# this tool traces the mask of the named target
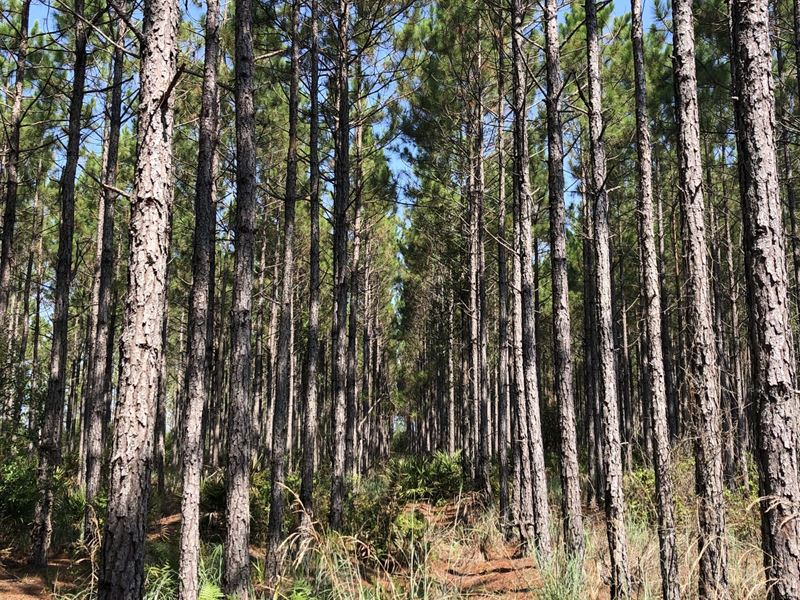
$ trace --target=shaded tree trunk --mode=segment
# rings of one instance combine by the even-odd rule
[[[5,202],[2,225],[2,236],[0,240],[0,318],[5,319],[7,316],[10,293],[9,287],[12,262],[13,240],[16,219],[20,154],[20,140],[23,116],[22,104],[27,66],[29,23],[31,0],[23,0],[20,9],[19,36],[17,46],[13,99],[8,127],[8,153],[5,164],[6,177],[5,188]],[[80,42],[76,35],[76,52]],[[79,59],[75,58],[77,68]],[[75,33],[80,33],[80,27]]]
[[[348,0],[339,0],[337,17],[335,82],[338,99],[335,142],[334,231],[334,297],[332,347],[332,385],[333,389],[332,422],[333,430],[331,495],[330,499],[329,524],[332,529],[340,529],[342,525],[345,495],[346,413],[346,339],[347,317],[347,207],[349,196],[349,83],[348,78],[349,50],[349,20],[350,4]]]
[[[536,370],[535,326],[534,319],[532,256],[532,237],[531,233],[533,205],[530,189],[529,160],[527,135],[526,102],[526,84],[527,76],[523,53],[523,12],[520,0],[512,0],[511,6],[512,32],[512,65],[514,132],[514,182],[519,213],[519,221],[517,247],[521,273],[521,338],[523,366],[522,373],[530,449],[531,489],[536,551],[543,562],[549,561],[551,550],[547,488]]]
[[[272,444],[270,510],[267,534],[266,563],[265,568],[267,581],[272,584],[277,581],[279,574],[284,504],[284,486],[287,457],[287,443],[291,444],[290,427],[291,380],[292,328],[292,298],[294,283],[294,257],[295,211],[297,188],[298,137],[297,133],[300,47],[297,37],[298,1],[294,0],[290,8],[291,68],[289,88],[289,138],[287,158],[284,216],[284,241],[282,268],[284,275],[279,309],[280,315],[277,367],[276,395],[274,409]]]
[[[52,336],[49,377],[44,409],[44,417],[39,447],[39,461],[37,477],[38,496],[35,511],[30,561],[34,566],[46,566],[52,531],[51,516],[53,505],[53,471],[60,461],[61,447],[61,425],[64,404],[67,352],[69,294],[71,279],[72,248],[74,232],[75,182],[80,151],[81,122],[86,72],[87,29],[83,21],[84,0],[75,0],[73,10],[75,17],[75,34],[73,78],[68,117],[68,133],[65,162],[60,181],[59,198],[61,213],[52,319]],[[9,226],[7,221],[4,225],[4,235]]]
[[[204,67],[201,94],[201,107],[194,205],[195,217],[192,262],[192,285],[190,290],[186,354],[187,358],[185,377],[186,401],[183,409],[180,446],[182,478],[179,586],[178,600],[196,600],[198,593],[198,573],[200,553],[200,486],[203,464],[203,409],[208,401],[209,343],[209,323],[212,317],[211,266],[215,234],[214,199],[216,168],[215,154],[218,141],[218,105],[217,74],[219,58],[220,9],[218,0],[206,0]]]
[[[309,530],[313,519],[313,484],[317,431],[317,411],[318,385],[317,378],[319,350],[320,272],[320,226],[319,222],[320,200],[319,127],[319,98],[318,0],[312,0],[311,4],[310,89],[310,128],[309,151],[310,173],[309,177],[310,197],[310,251],[309,274],[309,313],[305,391],[305,413],[303,427],[303,450],[300,500],[304,510],[301,518],[304,529]]]
[[[87,506],[84,525],[84,536],[89,539],[96,535],[91,506],[100,489],[101,467],[104,442],[103,435],[103,423],[106,411],[109,371],[110,312],[112,307],[112,286],[114,278],[114,208],[115,195],[111,189],[116,183],[122,112],[122,85],[124,62],[124,53],[121,47],[115,47],[113,55],[110,105],[107,111],[108,126],[104,157],[102,197],[98,219],[97,242],[97,253],[93,296],[94,312],[92,337],[86,384],[84,421],[85,443],[85,489]],[[117,44],[121,46],[127,30],[121,18],[117,33]]]
[[[249,597],[249,552],[250,512],[249,508],[251,445],[251,409],[252,393],[251,320],[256,200],[256,167],[254,95],[253,14],[252,0],[236,0],[235,46],[236,172],[236,206],[234,218],[234,261],[233,294],[230,316],[231,346],[230,393],[227,422],[226,507],[226,534],[224,576],[224,592],[235,598],[245,600]]]
[[[546,97],[548,152],[548,185],[549,197],[553,328],[554,384],[559,417],[560,467],[562,494],[562,514],[565,544],[569,555],[582,558],[584,548],[576,419],[572,382],[571,324],[569,307],[566,244],[566,212],[564,203],[563,136],[560,108],[563,85],[560,70],[560,53],[557,14],[558,8],[557,0],[547,0],[544,9],[544,24],[546,43],[547,92]]]
[[[604,503],[608,541],[611,558],[611,598],[623,598],[629,596],[630,588],[624,518],[625,505],[622,484],[622,451],[620,441],[620,426],[613,343],[609,209],[605,147],[603,136],[602,96],[599,37],[595,0],[585,0],[588,73],[588,98],[591,181],[589,187],[593,210],[595,290],[596,294],[595,327],[597,335],[598,361],[596,365],[601,419],[605,494]]]
[[[674,39],[673,56],[676,110],[678,123],[678,159],[683,242],[686,268],[686,316],[689,345],[688,377],[689,381],[689,404],[692,408],[695,437],[695,453],[696,485],[699,498],[698,514],[700,530],[698,545],[699,553],[699,594],[702,599],[726,598],[728,594],[725,534],[719,381],[712,315],[705,224],[705,214],[700,147],[694,43],[694,27],[691,0],[673,0]]]
[[[632,22],[631,33],[634,63],[636,102],[636,124],[639,242],[641,250],[641,299],[643,307],[645,343],[644,373],[646,397],[643,404],[651,406],[653,447],[653,460],[656,482],[662,596],[664,600],[677,600],[681,597],[678,576],[678,560],[675,536],[671,453],[668,418],[665,368],[662,341],[662,303],[655,235],[652,176],[652,155],[647,108],[642,12],[642,0],[631,0]]]

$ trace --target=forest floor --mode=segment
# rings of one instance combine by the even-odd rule
[[[82,581],[86,574],[86,569],[71,557],[65,555],[61,555],[50,559],[46,570],[32,568],[23,561],[3,557],[0,561],[0,599],[5,600],[22,600],[49,599],[53,597],[55,591],[61,594],[76,590],[78,586],[77,581]]]
[[[541,581],[533,559],[520,555],[518,546],[494,537],[478,536],[467,545],[462,537],[458,543],[447,544],[447,533],[457,521],[470,518],[459,504],[452,502],[438,507],[425,503],[410,503],[402,510],[424,519],[436,539],[436,551],[428,556],[424,568],[425,575],[440,589],[450,590],[454,598],[509,600],[528,598],[539,588]],[[0,599],[11,600],[53,599],[75,590],[88,576],[88,561],[77,562],[65,554],[51,559],[46,570],[32,568],[20,557],[12,557],[0,555]],[[147,539],[176,540],[180,526],[180,514],[172,514],[159,519],[150,530]],[[412,576],[406,567],[393,574],[402,585],[402,581]],[[254,549],[254,555],[259,556],[258,550]]]

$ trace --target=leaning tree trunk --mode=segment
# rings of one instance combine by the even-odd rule
[[[769,28],[769,6],[765,0],[731,0],[734,62],[735,108],[740,185],[743,216],[752,366],[753,392],[758,414],[757,439],[763,553],[770,600],[797,600],[800,596],[800,520],[797,513],[800,502],[800,474],[798,470],[798,408],[794,389],[795,359],[792,344],[788,272],[787,268],[776,155],[773,81]]]
[[[31,0],[23,0],[21,8],[16,60],[16,67],[13,99],[8,130],[8,153],[6,160],[5,202],[2,225],[2,237],[0,241],[0,318],[5,319],[8,311],[9,287],[11,270],[13,238],[16,218],[18,187],[18,174],[20,159],[20,137],[24,113],[22,107],[27,66],[28,35]],[[79,25],[77,34],[81,32],[82,25]],[[79,41],[76,36],[76,50]]]
[[[282,261],[284,277],[281,291],[276,390],[273,421],[270,507],[267,535],[266,562],[265,568],[267,582],[274,585],[279,576],[283,521],[287,443],[291,443],[291,438],[288,434],[289,407],[291,395],[291,372],[290,365],[292,349],[292,298],[294,283],[294,259],[295,211],[297,189],[298,137],[297,133],[298,119],[299,72],[300,50],[297,37],[298,1],[294,0],[291,7],[290,27],[291,45],[291,68],[289,94],[289,118],[284,217],[284,244]]]
[[[532,482],[535,546],[541,560],[547,563],[551,553],[548,500],[536,370],[535,326],[534,321],[532,255],[532,237],[531,233],[533,204],[530,188],[526,109],[526,87],[527,75],[523,52],[523,12],[520,0],[511,0],[512,35],[512,62],[514,133],[514,180],[519,208],[519,221],[517,250],[520,254],[521,282],[521,327],[524,393],[528,420]]]
[[[251,449],[251,403],[252,391],[251,368],[251,314],[256,204],[256,173],[253,35],[252,31],[253,15],[252,0],[237,0],[235,34],[235,119],[237,156],[236,173],[236,208],[234,218],[234,262],[233,295],[230,315],[231,347],[230,392],[227,421],[226,508],[226,534],[224,576],[224,587],[226,595],[245,600],[249,597],[249,543],[250,525],[249,492]]]
[[[611,558],[611,598],[623,598],[628,596],[630,588],[624,518],[625,505],[622,484],[622,456],[612,328],[611,266],[609,233],[609,199],[607,187],[607,171],[603,129],[599,36],[597,20],[597,8],[594,0],[586,0],[586,22],[588,77],[588,101],[591,168],[590,196],[593,204],[594,259],[596,300],[595,319],[598,352],[597,379],[601,417],[605,495],[604,502],[608,540]]]
[[[656,485],[662,590],[663,600],[678,600],[680,596],[673,510],[671,462],[665,371],[662,349],[661,297],[659,280],[658,257],[656,249],[652,178],[652,154],[646,102],[646,76],[645,72],[642,12],[642,0],[631,0],[632,18],[631,36],[633,49],[636,97],[636,131],[638,179],[638,221],[642,266],[641,299],[644,313],[645,355],[643,369],[646,383],[643,387],[647,394],[642,405],[651,405],[653,433],[654,466]]]
[[[692,0],[673,0],[674,45],[673,52],[676,110],[678,123],[678,165],[680,176],[680,195],[682,214],[682,233],[686,270],[686,294],[687,332],[689,339],[689,404],[692,408],[695,434],[695,455],[696,485],[699,498],[699,598],[715,599],[728,597],[723,484],[719,379],[713,326],[705,225],[705,214],[700,147],[692,4]]]
[[[310,71],[310,136],[309,141],[310,237],[309,284],[309,311],[305,389],[305,410],[302,439],[303,452],[300,500],[303,507],[301,518],[303,529],[309,534],[313,518],[313,482],[317,429],[317,411],[318,385],[317,378],[319,347],[320,273],[320,232],[319,219],[320,197],[319,132],[319,102],[318,97],[319,83],[318,16],[318,0],[312,0],[310,18],[311,24]]]
[[[75,0],[73,12],[75,16],[75,57],[71,97],[69,106],[68,133],[64,167],[60,181],[59,200],[61,211],[52,320],[52,338],[49,377],[44,409],[44,417],[39,447],[39,462],[37,478],[38,494],[32,535],[31,564],[38,566],[46,566],[52,531],[51,516],[53,505],[52,483],[54,469],[60,461],[62,419],[65,391],[67,351],[69,294],[71,278],[72,249],[74,232],[75,182],[80,151],[81,122],[86,72],[87,29],[83,20],[84,0]]]
[[[207,0],[204,62],[199,129],[199,142],[195,189],[195,225],[192,260],[192,284],[189,301],[186,374],[186,396],[181,423],[182,429],[180,444],[182,477],[181,522],[179,582],[179,600],[196,600],[198,593],[198,573],[200,553],[200,515],[199,510],[200,486],[203,464],[202,429],[204,407],[208,401],[208,383],[209,363],[208,358],[209,322],[212,317],[210,295],[211,265],[215,233],[214,198],[216,167],[215,153],[218,140],[218,104],[217,75],[219,56],[219,0]]]
[[[548,151],[548,181],[550,216],[550,229],[555,391],[559,414],[560,454],[560,468],[562,491],[562,515],[565,541],[569,554],[575,557],[582,557],[584,548],[575,406],[572,385],[571,325],[569,308],[566,245],[566,218],[565,214],[563,161],[564,157],[562,125],[560,111],[561,97],[563,86],[560,70],[560,53],[557,14],[557,0],[547,0],[544,9],[546,49],[547,92],[546,96]]]
[[[120,19],[117,34],[117,45],[113,54],[112,77],[106,146],[104,155],[102,200],[98,224],[97,254],[95,270],[96,280],[93,294],[95,314],[85,390],[84,426],[85,438],[85,480],[86,508],[84,524],[84,537],[90,540],[97,534],[92,504],[100,490],[102,453],[104,445],[103,432],[103,422],[106,417],[106,398],[109,359],[110,319],[114,273],[114,208],[115,194],[111,189],[116,183],[122,113],[122,81],[125,55],[122,46],[126,31],[125,23]]]
[[[169,217],[172,203],[173,183],[172,149],[173,113],[172,89],[177,75],[176,66],[179,13],[177,0],[154,0],[145,5],[140,74],[141,82],[137,140],[138,155],[135,168],[134,193],[131,199],[130,243],[128,287],[120,352],[121,371],[115,418],[113,449],[111,456],[109,501],[98,595],[101,600],[136,600],[144,594],[144,545],[156,411],[159,371],[162,353],[162,309],[166,292]]]

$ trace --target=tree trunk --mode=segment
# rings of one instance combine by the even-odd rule
[[[176,78],[177,36],[179,18],[178,3],[174,0],[154,0],[145,6],[141,69],[141,84],[137,140],[138,154],[135,171],[134,192],[131,202],[129,281],[121,346],[121,374],[117,400],[111,468],[108,514],[105,529],[99,595],[100,600],[134,600],[142,597],[144,590],[144,546],[155,421],[157,385],[162,351],[162,310],[166,293],[167,243],[173,187],[172,147],[173,117],[171,92]]]
[[[682,231],[686,269],[687,317],[687,331],[689,338],[689,404],[692,408],[695,434],[696,482],[699,499],[698,515],[700,528],[699,547],[699,585],[700,599],[727,598],[727,562],[725,538],[719,380],[712,318],[705,224],[705,215],[700,148],[692,7],[691,0],[673,0],[674,42],[673,55],[676,108],[679,129],[678,142],[678,161],[681,187]]]
[[[317,431],[317,414],[318,384],[317,379],[319,348],[320,272],[320,228],[319,221],[320,199],[319,131],[319,99],[318,0],[311,0],[311,11],[310,84],[310,128],[309,151],[310,173],[309,177],[310,197],[310,251],[309,274],[309,307],[305,395],[305,414],[303,428],[303,452],[300,500],[303,507],[302,522],[303,528],[308,532],[313,521],[313,484]]]
[[[237,161],[236,166],[236,209],[234,219],[234,263],[233,294],[230,317],[231,335],[230,397],[227,419],[226,511],[226,534],[224,576],[225,593],[239,600],[246,600],[249,596],[249,548],[250,518],[249,501],[250,487],[252,382],[251,377],[251,315],[256,203],[256,172],[253,33],[253,15],[252,0],[236,0],[235,49],[235,116]]]
[[[39,461],[37,477],[39,496],[37,500],[32,537],[31,564],[38,566],[46,566],[52,531],[51,516],[53,505],[52,483],[54,470],[60,461],[61,447],[61,424],[64,404],[67,352],[69,292],[71,280],[72,249],[74,230],[75,182],[80,150],[81,121],[86,73],[86,61],[87,31],[83,20],[84,0],[75,0],[73,11],[75,15],[75,56],[71,97],[69,106],[68,133],[64,168],[61,177],[59,195],[61,214],[52,319],[52,338],[49,377],[44,409],[44,417],[39,448]],[[3,235],[10,225],[6,221]]]
[[[542,562],[548,562],[551,554],[549,523],[549,506],[547,494],[546,477],[536,371],[535,329],[533,303],[532,240],[531,232],[533,204],[530,189],[526,109],[526,85],[527,75],[522,46],[523,42],[523,13],[520,0],[512,0],[512,55],[514,134],[514,182],[519,213],[519,221],[517,245],[521,275],[521,337],[523,368],[521,373],[530,448],[530,461],[532,503],[535,539],[535,547]]]
[[[84,525],[84,536],[89,541],[99,533],[95,531],[92,503],[100,490],[101,467],[104,442],[102,434],[105,414],[108,371],[109,327],[114,271],[114,208],[115,194],[110,190],[116,183],[122,111],[122,83],[124,63],[124,53],[121,47],[116,47],[113,54],[112,75],[112,87],[109,100],[107,134],[104,157],[102,198],[98,220],[93,306],[94,316],[86,385],[84,429],[85,433],[85,473],[86,510]],[[125,24],[120,18],[116,38],[119,45],[123,43],[126,32]]]
[[[509,504],[509,450],[511,442],[508,430],[509,426],[509,399],[510,391],[509,368],[509,343],[508,292],[506,216],[506,199],[505,100],[505,67],[504,54],[506,50],[505,31],[502,20],[496,36],[498,61],[497,72],[497,90],[498,96],[497,119],[498,217],[499,226],[497,248],[499,300],[498,301],[498,335],[499,355],[498,378],[498,452],[500,476],[500,487],[499,506],[503,530],[508,534],[508,526],[511,521],[511,512]]]
[[[20,137],[23,117],[22,102],[24,94],[27,60],[29,28],[29,20],[31,0],[23,0],[20,9],[19,35],[17,48],[14,92],[8,129],[8,153],[5,164],[6,170],[5,202],[2,225],[2,238],[0,242],[0,318],[6,319],[10,294],[9,290],[12,261],[13,238],[16,219],[18,184],[18,171],[20,164]],[[79,41],[76,36],[76,52]],[[80,26],[75,33],[80,33]]]
[[[549,199],[553,327],[554,385],[559,417],[560,469],[562,492],[562,514],[565,545],[570,556],[582,558],[584,548],[576,420],[572,381],[571,324],[569,307],[566,244],[566,220],[564,200],[564,185],[563,162],[564,158],[563,137],[560,109],[563,85],[560,70],[560,52],[557,15],[558,7],[557,0],[547,0],[544,9],[546,48],[547,92],[546,96],[548,153],[548,183]]]
[[[291,398],[291,371],[290,366],[292,350],[292,298],[294,283],[294,249],[296,190],[297,186],[298,138],[297,134],[300,48],[297,37],[298,1],[294,0],[291,6],[290,28],[291,48],[291,69],[289,91],[289,137],[287,159],[284,213],[284,244],[282,262],[284,277],[279,308],[280,312],[279,339],[278,345],[276,393],[273,422],[272,445],[270,508],[267,537],[265,574],[267,582],[273,584],[278,580],[280,564],[284,505],[287,442],[291,444],[289,413]]]
[[[760,499],[764,558],[770,600],[795,600],[800,598],[800,522],[796,511],[800,501],[797,444],[798,409],[794,389],[795,361],[792,344],[788,272],[786,262],[774,132],[775,125],[768,3],[763,0],[753,1],[731,0],[732,16],[736,126],[740,185],[743,216],[750,330],[754,400],[758,411],[758,450]]]
[[[202,424],[203,410],[208,400],[208,341],[211,306],[210,296],[211,266],[215,235],[214,198],[216,167],[215,153],[218,140],[218,105],[217,74],[219,58],[219,28],[220,10],[218,0],[206,0],[204,68],[201,95],[201,107],[194,205],[195,213],[195,225],[192,260],[192,284],[189,301],[186,374],[186,400],[182,414],[181,453],[182,481],[179,586],[179,600],[196,600],[198,593],[198,573],[200,553],[200,515],[199,511],[200,485],[203,465]]]
[[[634,63],[636,99],[636,125],[639,241],[641,250],[641,299],[643,307],[645,343],[644,373],[646,396],[643,403],[651,407],[653,439],[653,457],[656,485],[662,593],[663,600],[677,600],[681,597],[678,576],[678,560],[675,536],[670,447],[665,370],[662,342],[662,304],[655,234],[652,176],[652,155],[647,108],[642,12],[642,0],[631,0],[632,22],[631,33]]]
[[[598,362],[596,366],[601,418],[603,449],[603,466],[605,481],[605,507],[607,534],[611,559],[611,598],[623,598],[629,596],[630,588],[624,518],[625,505],[622,484],[622,451],[620,441],[619,410],[613,349],[610,238],[609,223],[609,200],[607,188],[607,172],[603,128],[599,35],[595,0],[585,0],[588,73],[588,99],[591,176],[590,192],[593,208],[595,289],[596,294],[595,323],[598,340]]]
[[[332,422],[333,428],[332,471],[329,524],[332,529],[340,529],[343,521],[345,490],[346,384],[347,275],[347,207],[349,196],[349,134],[350,130],[349,115],[349,83],[348,79],[349,51],[349,0],[339,0],[337,17],[335,83],[338,100],[335,142],[334,236],[334,296],[332,350],[332,377],[333,391]]]

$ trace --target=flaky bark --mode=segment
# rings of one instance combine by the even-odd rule
[[[313,480],[317,431],[317,404],[318,390],[317,375],[319,348],[320,272],[320,229],[319,220],[320,198],[319,131],[319,98],[318,0],[312,0],[311,5],[310,89],[310,135],[309,144],[310,230],[309,289],[309,313],[305,391],[305,413],[303,427],[303,450],[300,500],[304,509],[302,521],[306,528],[310,527],[313,517]]]
[[[332,474],[329,519],[329,525],[334,529],[342,528],[345,488],[346,387],[347,275],[347,206],[349,195],[349,134],[350,130],[349,115],[348,49],[349,39],[349,18],[350,4],[348,0],[339,0],[337,19],[335,84],[338,101],[335,140],[334,231],[334,298],[332,348],[332,375],[333,397],[332,412],[333,440],[331,457],[332,463]]]
[[[641,299],[643,307],[645,342],[644,372],[646,396],[643,401],[651,407],[653,434],[654,468],[656,480],[662,597],[666,600],[678,600],[680,596],[674,522],[671,469],[671,451],[669,433],[665,371],[662,349],[661,293],[659,282],[658,256],[656,249],[652,178],[652,154],[646,100],[646,83],[641,0],[631,0],[632,22],[631,33],[634,63],[636,102],[636,123],[639,243],[641,256]]]
[[[61,211],[52,320],[52,336],[49,377],[44,409],[44,416],[39,447],[39,461],[37,477],[38,497],[35,511],[30,562],[37,566],[46,566],[52,531],[51,516],[53,505],[52,481],[54,469],[60,461],[62,420],[65,392],[69,306],[75,202],[75,182],[80,151],[81,121],[86,73],[87,28],[83,21],[84,0],[75,0],[73,10],[75,17],[75,34],[73,79],[69,108],[66,156],[59,187],[59,200]]]
[[[548,562],[551,552],[549,521],[549,507],[546,482],[546,473],[539,406],[538,381],[536,373],[535,326],[534,321],[532,255],[532,222],[533,202],[530,190],[529,157],[527,136],[526,87],[527,74],[523,53],[523,13],[521,0],[511,0],[512,33],[512,62],[514,133],[514,182],[516,197],[519,207],[519,221],[517,247],[521,272],[521,338],[523,367],[521,375],[524,383],[524,392],[530,449],[530,464],[532,484],[535,547],[542,561]]]
[[[605,147],[603,136],[602,96],[599,37],[595,0],[585,0],[586,20],[588,79],[588,99],[591,178],[589,189],[593,209],[595,289],[596,296],[595,319],[598,353],[598,360],[596,366],[601,418],[603,466],[605,481],[605,494],[604,503],[608,541],[611,558],[611,598],[626,598],[630,592],[624,517],[625,506],[622,485],[622,456],[613,341],[609,215],[609,199],[606,180],[607,174]]]
[[[686,293],[687,333],[689,337],[689,404],[692,408],[695,434],[696,482],[699,499],[698,515],[700,529],[699,546],[699,590],[701,599],[728,598],[724,508],[719,377],[712,317],[705,224],[705,215],[700,147],[692,6],[691,0],[673,0],[674,39],[673,56],[676,108],[679,132],[678,139],[678,162],[680,177],[680,195],[682,215],[682,233],[686,270]]]
[[[219,26],[220,10],[218,0],[207,0],[206,7],[204,66],[202,83],[198,157],[194,198],[195,220],[192,261],[192,284],[189,301],[186,377],[186,398],[182,418],[181,450],[182,485],[179,582],[179,600],[196,600],[198,593],[198,572],[200,553],[200,516],[199,511],[200,489],[203,461],[202,434],[203,411],[208,399],[208,363],[209,321],[211,317],[210,283],[211,277],[211,258],[214,248],[215,227],[214,204],[215,153],[218,140],[218,106],[217,73],[219,57]]]
[[[289,139],[287,155],[286,182],[284,208],[284,244],[282,260],[282,268],[284,275],[280,301],[280,318],[278,347],[276,393],[273,422],[272,445],[270,508],[267,536],[266,561],[265,569],[267,581],[273,583],[278,579],[280,565],[284,504],[287,443],[291,443],[289,412],[291,397],[291,355],[293,346],[292,299],[294,280],[294,260],[295,210],[297,191],[298,138],[297,134],[300,48],[297,37],[298,1],[294,0],[291,6],[290,28],[291,44],[291,69],[289,89]]]
[[[758,415],[757,429],[762,542],[767,579],[768,597],[772,600],[797,600],[800,596],[800,475],[798,471],[798,407],[794,388],[795,360],[792,344],[788,272],[787,268],[776,155],[774,101],[768,3],[763,0],[749,1],[731,0],[735,92],[734,101],[737,129],[737,144],[744,233],[752,364],[753,393]]]
[[[162,353],[162,312],[166,290],[169,218],[172,201],[173,170],[172,161],[173,107],[172,90],[176,78],[178,3],[174,0],[154,0],[145,6],[140,75],[141,82],[134,189],[131,204],[129,271],[120,359],[121,367],[110,468],[109,504],[103,546],[103,554],[99,593],[101,600],[134,600],[142,597],[144,581],[144,545],[156,411],[156,398]]]
[[[559,413],[560,469],[562,493],[562,514],[564,538],[568,552],[574,557],[582,557],[584,548],[575,406],[572,385],[571,321],[569,309],[566,246],[566,221],[564,201],[563,144],[563,135],[560,111],[561,97],[563,85],[560,70],[560,53],[557,14],[557,0],[547,0],[544,9],[544,24],[546,43],[547,94],[548,182],[550,218],[550,230],[554,360],[555,395]]]
[[[224,576],[225,593],[238,599],[246,600],[249,596],[249,552],[250,512],[249,508],[251,444],[251,399],[252,395],[251,364],[251,306],[252,302],[256,193],[256,168],[254,95],[253,14],[252,0],[236,0],[235,49],[235,92],[237,161],[236,166],[236,207],[234,219],[234,261],[233,294],[230,316],[231,346],[230,393],[227,421],[226,514],[226,534]]]

